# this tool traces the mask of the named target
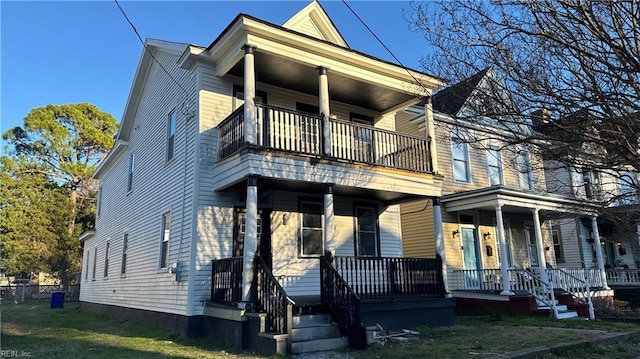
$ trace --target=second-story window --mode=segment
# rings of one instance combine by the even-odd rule
[[[169,161],[173,159],[174,155],[175,140],[176,126],[176,113],[175,109],[170,112],[168,116],[167,133],[167,141],[166,156],[166,160]]]
[[[135,155],[133,152],[130,156],[129,166],[128,177],[127,188],[128,192],[132,190],[133,181],[133,177],[135,166]]]
[[[515,162],[515,166],[518,177],[520,188],[530,190],[534,188],[533,181],[532,167],[531,163],[530,154],[527,150],[520,150],[516,157]]]
[[[496,144],[492,144],[487,147],[487,164],[489,181],[491,186],[503,184],[503,174],[501,156],[500,149]]]
[[[453,177],[455,182],[466,183],[471,183],[471,178],[469,162],[468,149],[467,143],[462,140],[458,138],[452,138],[452,149],[453,171]]]

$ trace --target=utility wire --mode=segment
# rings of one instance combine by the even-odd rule
[[[154,55],[148,48],[135,26],[129,18],[120,4],[118,0],[114,0],[115,3],[120,11],[135,33],[138,39],[144,48],[145,50],[160,67],[183,92],[189,97],[189,92],[184,89],[184,88],[171,74],[156,58]]]
[[[413,79],[424,91],[430,95],[431,91],[426,88],[412,73],[399,59],[384,43],[375,33],[356,12],[350,6],[346,1],[347,0],[342,0],[342,2],[352,13],[374,37],[387,51],[398,63]]]

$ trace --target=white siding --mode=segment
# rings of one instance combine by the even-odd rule
[[[150,65],[148,79],[143,89],[134,118],[128,146],[118,158],[113,159],[113,164],[100,180],[102,187],[102,201],[101,214],[96,220],[96,235],[94,240],[85,242],[85,251],[94,245],[98,248],[96,281],[82,282],[81,300],[97,303],[187,315],[187,286],[189,275],[189,261],[191,230],[190,206],[193,200],[193,169],[194,121],[180,111],[180,106],[188,96],[193,96],[195,77],[192,72],[178,68],[177,63],[180,54],[159,50],[154,55],[189,94],[184,93],[155,62]],[[171,211],[171,230],[169,246],[169,263],[182,262],[182,282],[175,282],[174,275],[159,267],[162,214]],[[174,107],[178,110],[174,159],[166,164],[167,116]],[[129,232],[129,244],[126,275],[120,276],[124,232]],[[136,159],[132,191],[127,194],[127,181],[130,153],[134,153]],[[110,243],[109,276],[103,277],[105,243],[108,238]]]

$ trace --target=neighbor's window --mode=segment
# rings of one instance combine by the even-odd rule
[[[96,272],[98,249],[96,246],[94,249],[94,259],[93,263],[92,280],[94,280],[95,282],[96,276]]]
[[[356,220],[356,256],[363,256],[374,257],[379,255],[377,231],[376,219],[377,217],[376,208],[374,207],[357,206],[355,210]]]
[[[133,178],[134,171],[135,167],[135,154],[131,153],[133,154],[130,154],[129,168],[128,177],[128,183],[127,190],[130,191],[132,190]]]
[[[123,238],[122,260],[121,263],[121,274],[126,274],[127,262],[128,246],[129,236],[128,232],[125,232]]]
[[[632,204],[637,203],[638,198],[637,195],[638,184],[638,180],[634,172],[628,171],[624,171],[620,173],[619,181],[620,187],[620,198],[619,203],[622,205]]]
[[[515,165],[519,181],[520,188],[524,189],[529,190],[533,189],[533,178],[531,161],[529,152],[525,150],[521,150],[516,157],[515,161]]]
[[[105,252],[104,271],[104,277],[108,277],[109,261],[110,242],[108,240],[106,243]]]
[[[102,184],[100,184],[98,188],[97,208],[96,213],[97,216],[100,216],[101,212],[102,200],[102,194],[103,190],[102,188]]]
[[[320,256],[324,254],[323,239],[322,216],[322,204],[315,202],[301,202],[301,222],[300,245],[300,255],[304,257],[315,256]]]
[[[555,254],[555,258],[557,262],[564,262],[564,257],[560,232],[558,228],[552,228],[552,231],[551,231],[554,249]]]
[[[86,254],[85,271],[85,280],[88,281],[89,275],[89,269],[90,255],[90,251],[88,250]]]
[[[503,174],[500,148],[494,144],[488,146],[487,150],[486,150],[489,181],[491,186],[503,184]]]
[[[452,138],[452,148],[453,170],[453,177],[455,182],[468,183],[471,181],[467,143],[458,138]]]
[[[161,243],[160,260],[160,268],[166,268],[168,261],[169,242],[170,234],[170,226],[171,218],[170,213],[165,213],[162,217]]]
[[[169,161],[174,157],[175,135],[176,129],[176,113],[175,109],[170,112],[168,116],[167,135],[167,147],[166,160]]]

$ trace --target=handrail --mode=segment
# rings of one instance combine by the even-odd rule
[[[360,348],[366,347],[366,338],[361,338],[360,332],[362,326],[360,316],[360,306],[361,298],[340,275],[327,257],[320,257],[321,301],[333,311],[335,321],[347,332],[352,346]]]
[[[231,257],[233,258],[217,259],[212,260],[211,301],[230,305],[234,305],[241,302],[242,296],[241,290],[242,280],[242,273],[243,257]]]
[[[580,302],[584,303],[585,297],[589,310],[589,316],[591,320],[595,319],[594,309],[591,297],[591,288],[588,280],[583,280],[572,274],[567,272],[564,268],[554,269],[550,268],[546,268],[547,274],[550,282],[558,286]],[[577,296],[576,292],[581,294],[582,298]]]
[[[550,285],[539,278],[533,273],[524,269],[508,269],[512,290],[522,290],[530,293],[539,301],[551,308],[552,308],[555,318],[558,318],[558,312],[554,292]],[[515,274],[515,278],[511,277]]]
[[[255,286],[257,311],[267,313],[265,324],[265,330],[279,333],[288,334],[287,340],[289,349],[291,348],[293,315],[293,306],[296,303],[289,297],[284,289],[273,275],[271,270],[262,257],[256,255],[255,259],[256,269]]]

